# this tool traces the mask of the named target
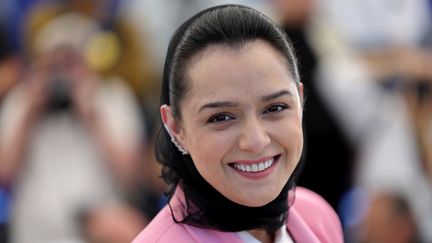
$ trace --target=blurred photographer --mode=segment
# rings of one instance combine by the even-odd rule
[[[36,56],[23,75],[22,81],[6,96],[0,116],[1,151],[0,166],[0,182],[10,186],[14,200],[11,213],[11,241],[20,243],[33,242],[87,242],[88,238],[101,240],[106,243],[108,239],[119,239],[111,242],[128,242],[143,227],[145,220],[124,202],[124,196],[134,187],[141,144],[141,123],[137,105],[129,89],[118,77],[103,77],[92,70],[86,59],[83,47],[93,34],[99,31],[94,23],[87,18],[76,14],[66,14],[55,19],[42,29],[35,39]],[[119,224],[128,229],[123,231],[111,229]]]

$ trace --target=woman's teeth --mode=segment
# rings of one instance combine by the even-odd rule
[[[234,167],[239,170],[245,172],[260,172],[265,170],[270,167],[273,163],[274,162],[274,158],[273,158],[266,160],[266,161],[255,164],[242,164],[234,163]]]

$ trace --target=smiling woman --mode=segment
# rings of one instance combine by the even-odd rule
[[[299,96],[301,84],[298,92],[289,72],[284,58],[267,42],[259,40],[250,40],[238,49],[227,46],[216,44],[203,50],[192,62],[187,71],[188,95],[182,100],[180,110],[181,120],[175,118],[169,105],[163,105],[161,109],[163,119],[178,140],[189,153],[199,174],[222,195],[237,203],[247,206],[256,207],[263,206],[276,198],[280,193],[300,159],[302,147],[301,105]],[[265,167],[266,160],[272,166],[258,171],[258,166]]]
[[[161,131],[157,141],[156,154],[159,162],[163,164],[162,176],[171,187],[169,203],[136,239],[136,242],[343,242],[339,220],[329,205],[317,195],[305,189],[295,189],[295,181],[301,166],[300,160],[303,148],[302,111],[303,87],[299,80],[296,61],[288,38],[278,26],[267,17],[252,8],[235,5],[224,5],[202,11],[180,26],[170,43],[165,64],[160,113],[165,129]]]

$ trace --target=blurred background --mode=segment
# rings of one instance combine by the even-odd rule
[[[278,21],[291,38],[297,54],[306,97],[304,112],[305,147],[303,158],[306,164],[298,184],[321,194],[338,213],[342,220],[346,242],[432,242],[432,0],[245,0],[241,1],[179,0],[1,0],[0,5],[0,242],[26,243],[31,242],[129,242],[166,203],[165,185],[159,177],[160,169],[153,156],[153,142],[159,128],[159,92],[163,63],[170,36],[179,24],[198,11],[210,6],[226,3],[237,3],[257,8]]]

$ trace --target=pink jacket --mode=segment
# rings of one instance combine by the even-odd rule
[[[297,187],[294,205],[289,209],[289,214],[286,225],[289,232],[295,242],[304,243],[324,242],[333,243],[343,242],[343,236],[340,222],[338,217],[332,208],[325,200],[315,193],[304,188]],[[200,228],[183,224],[178,224],[173,221],[169,207],[165,206],[151,222],[137,237],[132,243],[170,242],[179,243],[201,242],[212,243],[220,243],[224,242],[231,243],[242,243],[242,241],[235,232],[225,232],[214,230]],[[171,205],[174,213],[180,213],[184,209],[181,199],[183,196],[182,190],[177,190],[171,201]]]

